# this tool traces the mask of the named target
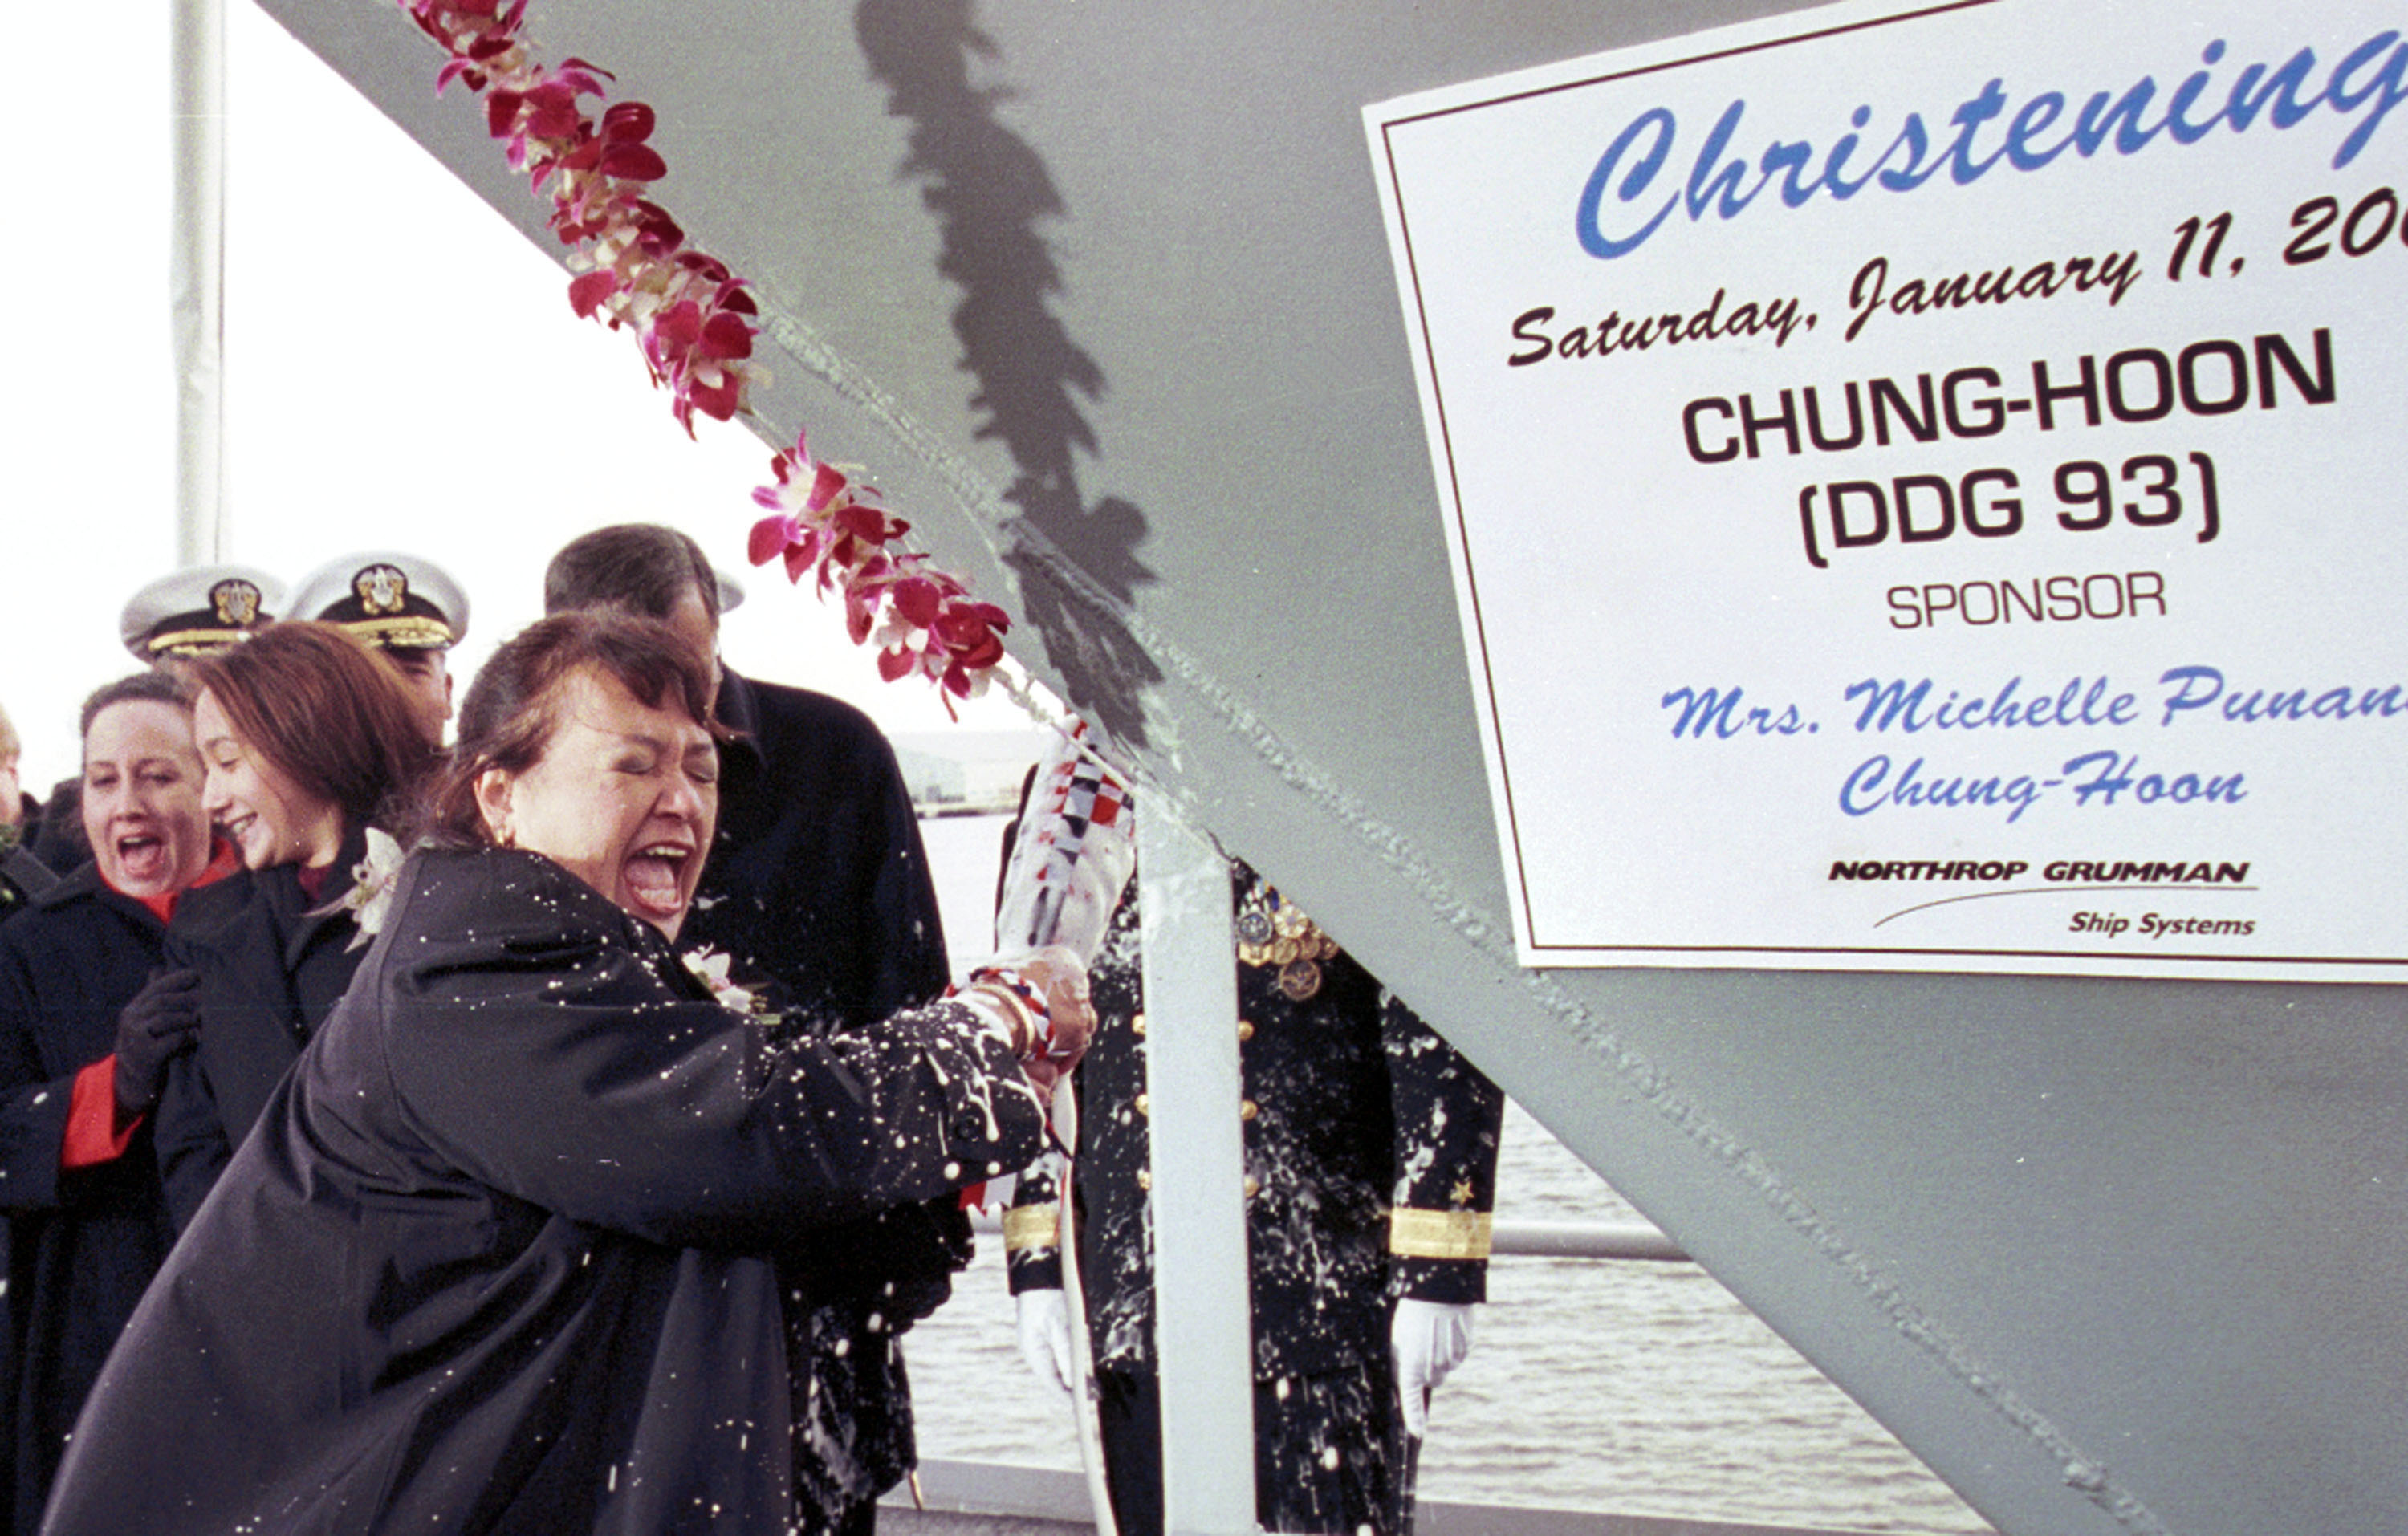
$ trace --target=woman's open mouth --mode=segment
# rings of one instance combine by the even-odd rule
[[[683,911],[688,886],[684,873],[696,854],[695,848],[676,842],[655,842],[635,851],[623,868],[622,885],[628,897],[631,911],[656,921],[675,917]]]
[[[116,861],[124,880],[132,884],[155,884],[166,880],[171,872],[167,841],[157,833],[147,830],[133,830],[117,835],[113,843]]]

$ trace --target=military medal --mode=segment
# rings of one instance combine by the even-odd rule
[[[1282,993],[1293,1001],[1301,1002],[1309,999],[1317,994],[1322,984],[1321,968],[1314,960],[1299,958],[1289,962],[1282,967],[1278,982]]]
[[[1283,996],[1298,1003],[1318,994],[1324,982],[1320,962],[1337,955],[1338,946],[1299,908],[1283,900],[1273,888],[1256,879],[1247,889],[1234,921],[1238,959],[1246,966],[1277,968],[1277,983]]]

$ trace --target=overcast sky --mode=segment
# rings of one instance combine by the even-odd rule
[[[739,670],[825,689],[869,710],[891,733],[948,726],[929,684],[879,681],[869,653],[847,643],[838,611],[742,562],[752,487],[768,480],[769,448],[744,428],[700,420],[690,442],[648,379],[634,340],[570,315],[564,273],[251,4],[228,7],[226,554],[294,581],[321,561],[362,548],[408,548],[440,561],[469,588],[472,631],[454,661],[462,683],[491,647],[539,613],[539,569],[552,549],[585,527],[639,517],[678,524],[746,581],[752,598],[725,624],[724,653]],[[10,100],[14,202],[0,256],[13,334],[6,400],[5,599],[0,599],[0,698],[26,740],[25,780],[36,792],[77,769],[76,710],[84,693],[135,666],[118,640],[118,613],[132,590],[175,565],[173,399],[168,329],[168,7],[108,12],[35,7],[18,21],[20,57],[50,64],[20,71]],[[1026,718],[999,695],[964,710],[968,726],[1013,729]]]

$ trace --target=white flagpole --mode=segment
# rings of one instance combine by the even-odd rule
[[[223,555],[222,444],[222,412],[224,91],[225,65],[223,0],[175,0],[172,59],[173,226],[170,236],[170,316],[177,385],[178,564],[187,566],[216,561]]]

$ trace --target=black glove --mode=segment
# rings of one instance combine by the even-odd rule
[[[864,1218],[819,1229],[811,1242],[796,1244],[780,1255],[780,1271],[816,1306],[851,1299],[863,1312],[878,1312],[889,1330],[899,1335],[916,1321],[929,1315],[951,1296],[951,1275],[969,1264],[973,1250],[971,1226],[954,1193],[928,1200],[902,1203]]]
[[[115,1041],[114,1097],[121,1119],[133,1119],[156,1106],[170,1058],[192,1044],[199,1026],[199,974],[192,969],[176,969],[156,974],[120,1012]]]

